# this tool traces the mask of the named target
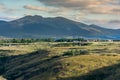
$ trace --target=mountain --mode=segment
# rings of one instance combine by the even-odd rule
[[[111,29],[104,28],[93,24],[92,25],[88,25],[80,22],[76,22],[62,17],[49,18],[51,17],[45,18],[41,16],[36,15],[34,16],[26,16],[22,18],[12,21],[8,22],[2,21],[0,21],[0,36],[10,37],[17,38],[26,38],[28,37],[33,38],[50,37],[58,37],[56,38],[65,37],[81,37],[79,36],[90,38],[118,38],[120,39],[119,33],[120,35],[120,30]]]

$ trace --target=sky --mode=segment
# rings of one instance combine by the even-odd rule
[[[39,15],[45,17],[55,17],[59,16],[67,18],[75,21],[82,22],[88,24],[94,24],[107,28],[120,29],[120,0],[0,0],[0,20],[10,21],[13,20],[29,15]]]

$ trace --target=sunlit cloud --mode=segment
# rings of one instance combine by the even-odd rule
[[[66,8],[62,8],[58,9],[60,8],[51,7],[37,6],[32,5],[28,4],[26,5],[25,5],[22,7],[29,10],[40,11],[41,11],[49,13],[53,15],[64,15],[62,16],[68,15],[69,12],[70,14],[70,10]]]
[[[49,9],[45,7],[38,6],[34,6],[29,4],[27,5],[25,5],[24,8],[27,9],[33,10],[44,11],[49,11]]]
[[[4,20],[9,21],[14,20],[20,18],[20,16],[0,16],[0,20]]]
[[[119,4],[119,0],[58,0],[60,1],[56,0],[37,0],[44,4],[48,6],[61,7],[68,8],[69,9],[81,11],[81,12],[85,13],[88,12],[86,13],[99,14],[114,14],[116,10],[119,14],[120,12],[118,9],[120,6],[117,4]]]

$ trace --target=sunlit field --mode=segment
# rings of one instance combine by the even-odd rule
[[[114,54],[119,55],[120,53],[120,42],[89,42],[89,44],[88,45],[81,45],[78,43],[74,43],[76,44],[72,45],[73,42],[37,42],[33,43],[2,43],[0,46],[0,54],[15,55],[24,54],[36,51],[40,49],[45,49],[49,50],[53,52],[57,52],[55,53],[58,54],[58,55],[64,53],[65,51],[72,50],[86,50],[91,54],[100,54],[98,55],[107,54]],[[87,44],[87,42],[85,43]]]
[[[119,67],[120,59],[120,42],[82,42],[78,43],[74,42],[36,42],[32,43],[2,43],[0,46],[0,54],[1,58],[0,64],[5,66],[4,67],[0,67],[1,72],[3,69],[3,73],[2,71],[0,75],[9,80],[13,79],[17,80],[21,80],[25,79],[25,76],[29,76],[28,79],[29,80],[38,80],[39,78],[42,80],[114,80],[115,78],[118,79],[118,77],[120,74],[115,73],[116,71],[120,71]],[[4,57],[11,57],[8,62],[8,63],[1,59],[3,58]],[[114,76],[113,74],[114,72]]]

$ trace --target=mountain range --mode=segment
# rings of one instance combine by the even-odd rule
[[[47,18],[40,16],[36,15],[34,16],[26,16],[19,19],[7,22],[8,21],[0,21],[0,36],[8,37],[13,38],[44,38],[53,37],[57,38],[66,37],[79,37],[94,38],[111,39],[120,39],[119,33],[120,35],[120,29],[111,29],[105,28],[92,24],[93,25],[88,25],[84,23],[78,22],[64,18],[65,17],[53,17],[55,18],[47,17]]]

